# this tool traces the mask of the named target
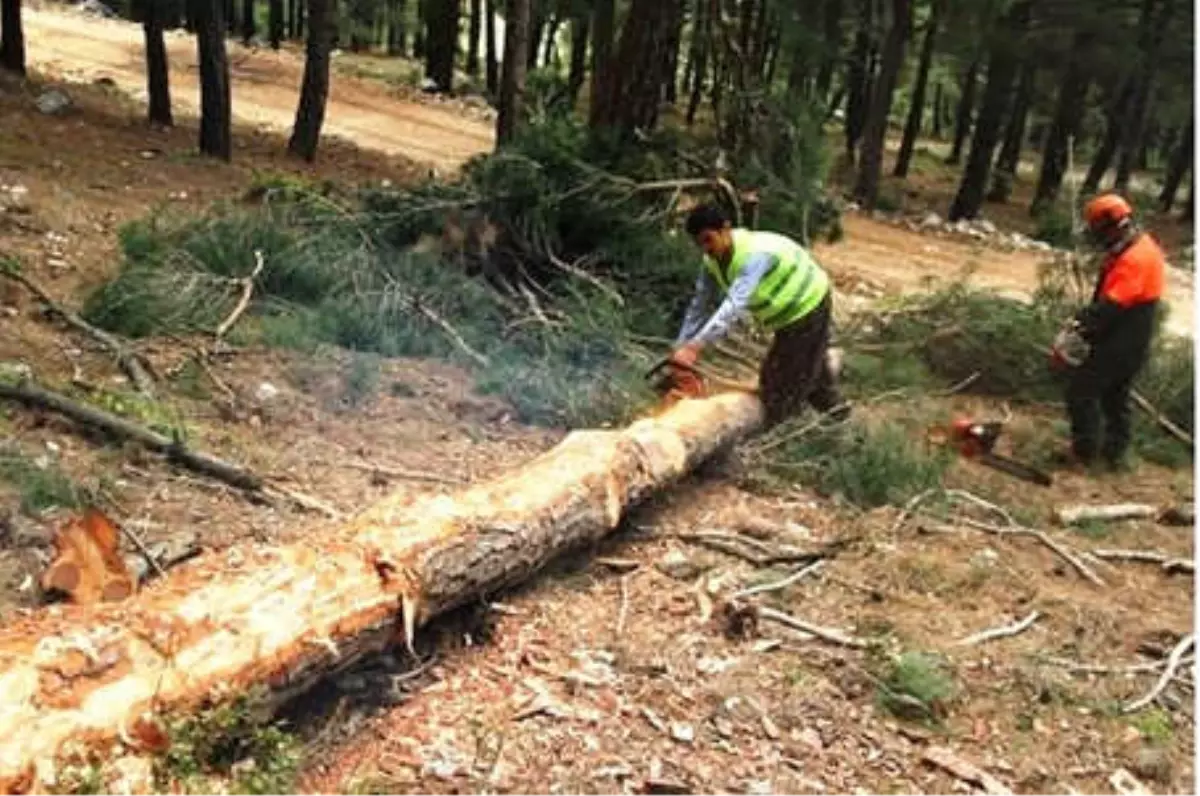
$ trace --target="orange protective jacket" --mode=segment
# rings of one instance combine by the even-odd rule
[[[1077,314],[1083,336],[1093,347],[1093,357],[1116,357],[1128,366],[1144,358],[1148,352],[1154,329],[1156,310],[1164,291],[1165,271],[1165,257],[1161,248],[1151,235],[1140,232],[1108,255],[1098,278],[1091,303]]]

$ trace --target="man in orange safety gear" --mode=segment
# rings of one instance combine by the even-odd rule
[[[1136,225],[1131,205],[1119,195],[1110,193],[1097,196],[1086,205],[1083,213],[1089,239],[1106,253],[1091,302],[1076,314],[1072,327],[1087,345],[1087,355],[1070,373],[1066,396],[1072,439],[1072,455],[1078,462],[1090,465],[1100,459],[1111,467],[1120,465],[1131,439],[1130,395],[1134,379],[1148,360],[1155,324],[1155,316],[1164,288],[1165,256],[1155,239]]]

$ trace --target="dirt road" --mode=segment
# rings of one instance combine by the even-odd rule
[[[324,128],[325,134],[350,139],[359,145],[452,169],[468,157],[493,148],[493,132],[489,124],[464,118],[451,109],[405,101],[389,94],[383,85],[341,77],[334,72]],[[135,97],[145,97],[145,71],[143,37],[140,26],[46,7],[23,12],[28,56],[31,68],[71,79],[90,81],[105,77]],[[287,132],[294,121],[303,64],[292,52],[248,48],[229,42],[234,116],[241,122]],[[167,35],[172,99],[177,111],[198,112],[198,69],[194,39],[180,31]]]
[[[850,270],[886,283],[898,292],[919,288],[927,278],[954,280],[970,267],[975,284],[1025,296],[1035,289],[1044,255],[1026,252],[1003,252],[962,240],[930,237],[855,214],[846,218],[846,241],[819,251],[822,261],[835,269]],[[465,117],[455,109],[412,102],[391,94],[382,83],[334,74],[324,130],[327,135],[343,137],[362,147],[407,157],[451,171],[469,157],[493,148],[491,125]],[[137,98],[145,97],[143,38],[139,25],[87,16],[61,9],[29,9],[24,13],[29,59],[34,68],[71,79],[91,81],[105,76]],[[246,48],[230,41],[234,114],[240,122],[288,132],[293,122],[303,64],[296,52]],[[193,38],[178,31],[168,36],[173,98],[177,108],[194,114],[198,106],[198,70]],[[1191,336],[1194,330],[1193,274],[1172,268],[1168,283],[1169,329],[1177,334]]]

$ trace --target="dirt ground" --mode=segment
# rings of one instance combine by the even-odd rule
[[[1118,667],[1158,658],[1193,627],[1191,577],[1165,574],[1157,566],[1084,559],[1106,583],[1095,587],[1036,540],[993,536],[963,528],[948,534],[922,514],[903,522],[896,508],[862,513],[798,488],[772,497],[745,489],[734,469],[700,475],[636,512],[613,540],[559,562],[545,577],[427,629],[417,646],[425,667],[415,676],[403,652],[349,672],[296,705],[292,718],[305,744],[304,792],[969,792],[975,788],[922,761],[930,747],[949,747],[1017,792],[1117,792],[1113,772],[1126,769],[1155,792],[1193,792],[1194,722],[1190,681],[1172,683],[1152,711],[1125,717],[1118,708],[1154,685],[1156,673],[1102,675],[1073,672],[1047,658]],[[76,74],[83,82],[67,87],[77,107],[64,117],[44,117],[31,107],[39,86],[0,83],[0,184],[27,188],[24,206],[0,213],[0,250],[21,255],[30,275],[70,306],[116,267],[117,227],[161,205],[189,214],[220,198],[240,196],[264,172],[343,181],[411,180],[428,150],[443,168],[489,146],[487,126],[443,108],[401,101],[368,82],[338,78],[328,120],[358,143],[326,142],[314,167],[290,161],[272,124],[289,125],[299,67],[295,54],[237,51],[234,96],[240,121],[233,165],[194,157],[194,125],[185,113],[175,131],[148,131],[138,102],[91,81],[100,75],[140,90],[140,33],[131,26],[42,10],[26,14],[31,61],[50,75]],[[200,445],[350,514],[393,490],[438,491],[501,473],[553,445],[562,433],[520,426],[504,403],[477,395],[463,372],[434,362],[386,361],[367,388],[355,381],[352,355],[333,351],[311,356],[250,348],[217,359],[213,372],[237,394],[237,412],[220,410],[215,383],[186,369],[189,348],[158,341],[144,351],[164,380],[167,403]],[[0,435],[31,459],[104,491],[149,544],[191,528],[210,551],[245,540],[284,541],[308,534],[320,519],[289,504],[264,507],[137,452],[100,444],[48,415],[0,406]],[[755,599],[819,625],[886,643],[888,650],[945,654],[956,693],[936,720],[899,720],[879,706],[879,658],[764,621],[748,639],[728,638],[723,604],[737,589],[786,576],[678,538],[696,532],[745,533],[810,549],[840,539],[846,546],[817,572],[787,588]],[[1050,490],[1038,490],[964,462],[946,481],[1008,508],[1075,551],[1134,547],[1194,558],[1193,531],[1140,521],[1074,530],[1053,527],[1051,509],[1061,504],[1139,501],[1164,506],[1193,501],[1192,473],[1143,466],[1127,477],[1062,475]],[[1039,258],[926,235],[861,215],[849,215],[845,242],[818,250],[840,282],[857,272],[897,292],[972,263],[982,284],[1028,291]],[[107,355],[48,320],[18,288],[0,292],[0,360],[95,397],[128,389]],[[29,608],[59,513],[35,520],[21,513],[11,489],[0,486],[0,619]],[[980,630],[1014,622],[1036,609],[1040,617],[1025,633],[975,646],[955,642]],[[177,101],[194,88],[194,57],[184,41],[171,42]],[[991,413],[996,407],[958,396],[934,401],[937,412]],[[354,465],[365,461],[405,470],[413,477],[378,478]],[[1055,419],[1019,417],[1026,429]]]

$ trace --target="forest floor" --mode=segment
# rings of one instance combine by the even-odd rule
[[[1045,656],[1116,667],[1158,657],[1193,628],[1193,583],[1151,565],[1088,561],[1107,585],[1095,587],[1035,540],[940,532],[920,515],[902,523],[899,508],[860,513],[801,489],[770,495],[748,489],[734,476],[710,473],[695,477],[634,514],[621,533],[590,554],[574,556],[487,608],[437,624],[420,640],[419,653],[436,658],[418,677],[404,675],[408,661],[392,660],[344,675],[305,700],[293,717],[306,746],[302,790],[369,792],[957,792],[975,789],[922,760],[932,747],[949,747],[1018,792],[1116,792],[1115,772],[1131,772],[1153,792],[1192,793],[1194,773],[1193,695],[1182,683],[1169,686],[1164,703],[1128,716],[1119,707],[1153,686],[1155,674],[1074,674]],[[326,127],[353,141],[325,141],[317,165],[298,165],[283,153],[300,67],[298,53],[231,49],[238,128],[232,165],[194,156],[195,121],[184,111],[173,131],[148,131],[142,122],[140,33],[136,27],[41,8],[26,14],[29,56],[43,84],[0,83],[0,185],[25,187],[19,203],[0,213],[0,250],[21,255],[29,274],[69,306],[116,268],[119,225],[164,205],[198,213],[215,200],[239,197],[265,172],[352,183],[412,180],[430,160],[443,170],[490,146],[490,127],[464,110],[399,97],[367,79],[336,77]],[[444,491],[515,467],[555,443],[562,433],[521,426],[503,402],[475,395],[470,379],[453,367],[430,361],[388,360],[367,377],[341,352],[310,356],[259,348],[238,351],[213,367],[253,411],[235,418],[222,415],[183,364],[189,351],[173,343],[155,341],[145,352],[166,380],[165,404],[186,422],[191,440],[352,513],[393,490]],[[150,544],[188,526],[214,551],[245,540],[286,541],[316,528],[311,514],[257,505],[148,457],[86,439],[55,418],[4,406],[0,426],[7,447],[67,484],[101,483]],[[821,572],[762,600],[815,623],[892,643],[909,652],[945,655],[945,675],[915,665],[909,675],[953,688],[933,717],[903,722],[882,708],[879,659],[766,623],[752,639],[727,638],[720,603],[739,587],[782,575],[679,539],[678,533],[700,531],[783,534],[800,545],[849,541]],[[1193,501],[1193,474],[1143,464],[1124,476],[1060,475],[1051,489],[1036,490],[973,464],[958,463],[946,481],[997,503],[1077,550],[1138,547],[1193,558],[1193,532],[1141,520],[1071,529],[1051,527],[1052,509],[1063,504],[1138,501],[1164,506]],[[851,214],[843,242],[818,249],[839,284],[852,284],[855,272],[897,293],[972,265],[976,282],[1006,290],[1029,291],[1041,258],[950,237],[933,237],[863,214]],[[129,400],[110,358],[47,321],[27,295],[6,286],[0,297],[0,363],[22,363],[52,383],[79,382],[94,400]],[[30,484],[0,484],[0,617],[29,608],[60,511],[32,517],[18,509]],[[955,640],[1035,611],[1042,617],[1025,633],[977,646],[956,646]],[[41,87],[69,79],[74,109],[60,118],[41,115],[31,102]],[[195,89],[194,58],[187,42],[171,41],[178,108]],[[974,397],[923,397],[920,411],[991,414],[996,408]],[[351,465],[362,460],[403,468],[425,477],[384,482]],[[1055,416],[1018,415],[1016,426],[1055,445]],[[932,178],[910,200],[944,207],[945,182]],[[1191,294],[1174,315],[1192,318]]]

